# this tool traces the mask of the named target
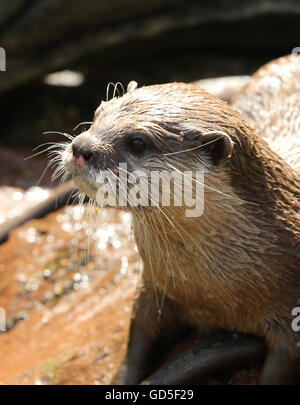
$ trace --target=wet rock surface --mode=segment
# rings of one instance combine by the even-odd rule
[[[0,147],[0,159],[1,163],[0,170],[0,244],[7,240],[11,229],[21,225],[30,219],[35,218],[40,218],[53,211],[67,204],[76,201],[72,197],[74,189],[72,182],[57,186],[57,181],[51,181],[51,172],[47,166],[47,160],[43,157],[32,159],[29,164],[26,159],[33,154],[27,150],[15,150],[5,147]]]
[[[0,307],[5,308],[7,332],[0,334],[0,384],[107,384],[123,358],[134,292],[136,288],[139,263],[131,236],[128,214],[111,209],[105,210],[97,216],[97,221],[86,219],[89,208],[76,206],[62,209],[41,220],[35,220],[15,230],[8,241],[0,247]]]

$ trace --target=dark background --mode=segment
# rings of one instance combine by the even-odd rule
[[[132,78],[142,85],[172,81],[189,81],[218,76],[251,74],[260,66],[271,59],[290,53],[293,48],[300,45],[300,1],[234,0],[203,1],[187,0],[153,0],[148,2],[139,0],[94,0],[86,1],[60,0],[0,0],[0,46],[6,50],[7,62],[7,72],[0,72],[1,144],[14,147],[35,146],[45,141],[42,132],[52,130],[71,132],[75,125],[82,121],[90,121],[97,106],[106,95],[107,83],[121,81],[125,86]],[[45,84],[43,80],[46,74],[65,69],[73,69],[84,74],[85,82],[77,87],[52,86]]]

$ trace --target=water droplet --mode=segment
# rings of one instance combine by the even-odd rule
[[[23,194],[24,193],[17,191],[13,193],[12,197],[14,201],[21,201],[23,198]]]
[[[18,280],[22,283],[25,283],[27,279],[26,275],[23,273],[19,273],[17,276]]]
[[[112,242],[114,248],[120,248],[121,246],[121,242],[118,240],[114,240],[113,243]]]
[[[47,316],[45,316],[42,318],[42,322],[45,324],[48,323],[49,319]]]
[[[54,236],[52,235],[48,235],[47,238],[47,242],[52,243],[54,240]]]
[[[47,278],[51,276],[52,272],[52,270],[50,269],[45,269],[43,274],[45,278]]]

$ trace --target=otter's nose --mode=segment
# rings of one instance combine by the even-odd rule
[[[89,145],[79,144],[73,143],[72,148],[73,157],[76,159],[78,159],[82,157],[85,160],[83,161],[87,161],[92,157],[93,153],[90,146]]]

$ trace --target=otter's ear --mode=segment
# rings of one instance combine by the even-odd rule
[[[135,90],[136,88],[137,90],[138,84],[136,81],[130,81],[127,86],[127,92],[131,92]]]
[[[229,135],[222,131],[212,131],[202,135],[202,147],[208,154],[211,158],[214,165],[218,165],[225,159],[231,156],[234,144]]]

